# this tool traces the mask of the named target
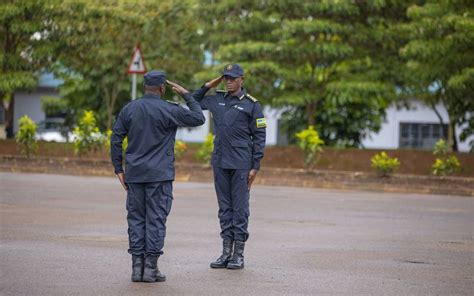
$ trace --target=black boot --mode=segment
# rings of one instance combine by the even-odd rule
[[[131,281],[134,282],[141,282],[142,280],[144,264],[144,260],[143,255],[132,255],[132,272]]]
[[[227,265],[228,270],[229,269],[240,269],[244,268],[244,258],[243,254],[244,252],[245,242],[237,241],[235,241],[235,245],[234,252],[232,257],[229,261]]]
[[[158,256],[154,255],[148,255],[145,257],[144,268],[144,269],[142,281],[145,282],[163,282],[166,280],[166,276],[163,274],[161,274],[158,268],[157,262],[158,260]]]
[[[212,268],[225,268],[232,255],[233,241],[228,239],[223,241],[223,248],[222,255],[215,261],[210,264],[211,269]]]

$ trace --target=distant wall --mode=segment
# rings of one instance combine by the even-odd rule
[[[402,108],[398,110],[396,106],[392,105],[386,110],[386,119],[378,133],[372,133],[365,139],[362,142],[363,147],[373,149],[395,149],[399,148],[400,130],[400,123],[404,122],[415,123],[427,123],[438,124],[440,123],[438,117],[432,109],[418,101],[412,101],[410,104],[410,109]],[[458,142],[458,151],[467,152],[471,149],[469,145],[470,140],[474,140],[474,136],[472,136],[463,142],[458,141],[461,130],[458,126],[456,130],[456,135]],[[444,123],[447,124],[449,117],[445,107],[441,103],[435,106],[442,118]]]
[[[43,120],[44,120],[46,116],[41,107],[41,97],[46,96],[50,96],[59,97],[59,93],[57,90],[48,88],[39,88],[34,91],[28,92],[15,92],[14,117],[14,133],[18,132],[18,120],[24,115],[28,115],[34,122],[38,123]]]

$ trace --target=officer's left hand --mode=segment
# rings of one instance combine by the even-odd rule
[[[253,170],[250,170],[248,178],[248,188],[250,191],[251,186],[255,179],[258,172],[259,171],[255,169],[251,169]]]

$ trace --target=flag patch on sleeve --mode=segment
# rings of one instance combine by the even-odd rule
[[[266,126],[266,118],[257,118],[256,121],[256,127],[259,128],[265,128]]]

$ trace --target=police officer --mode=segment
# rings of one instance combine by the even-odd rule
[[[161,282],[166,280],[165,274],[160,273],[157,263],[158,257],[162,255],[166,231],[166,219],[170,212],[173,198],[172,191],[172,182],[175,176],[174,163],[174,151],[175,137],[178,127],[202,125],[205,121],[201,107],[187,90],[180,86],[174,86],[173,90],[184,98],[190,110],[186,109],[174,102],[162,100],[166,89],[166,78],[164,72],[155,70],[144,74],[144,96],[127,104],[120,112],[115,123],[111,140],[111,156],[115,171],[122,185],[127,192],[127,214],[129,241],[129,252],[132,256],[132,281]],[[122,165],[122,145],[124,136],[128,136],[128,146],[125,156],[125,171]]]
[[[219,207],[218,215],[220,222],[221,231],[220,235],[223,240],[223,253],[215,262],[210,263],[211,268],[240,269],[244,267],[244,247],[249,235],[248,231],[249,207],[249,191],[260,167],[260,162],[264,154],[266,131],[266,120],[262,112],[262,105],[243,88],[244,76],[244,70],[237,64],[230,64],[225,66],[221,77],[215,79],[207,83],[193,94],[197,101],[201,104],[202,108],[210,111],[214,120],[215,130],[214,152],[212,158],[215,188]],[[216,95],[204,96],[208,90],[217,86],[221,81],[225,81],[226,91],[217,91]]]

